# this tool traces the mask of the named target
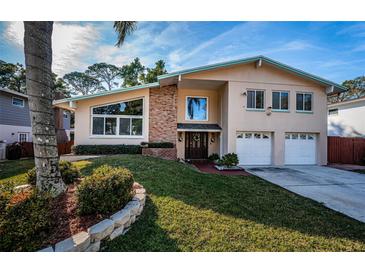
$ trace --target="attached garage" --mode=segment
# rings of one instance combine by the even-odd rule
[[[316,158],[316,134],[300,133],[285,133],[285,165],[314,165],[317,163]]]
[[[238,156],[240,165],[271,165],[272,161],[272,137],[271,133],[255,132],[237,132],[236,139],[236,152]]]

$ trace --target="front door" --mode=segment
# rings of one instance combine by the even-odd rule
[[[206,132],[186,132],[185,135],[185,159],[206,159],[208,156],[208,133]]]

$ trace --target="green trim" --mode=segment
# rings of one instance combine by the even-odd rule
[[[140,89],[155,87],[159,86],[159,83],[157,82],[153,83],[148,83],[150,84],[141,85],[125,88],[116,89],[111,91],[102,92],[94,94],[78,96],[68,98],[57,100],[54,101],[54,104],[76,101],[81,100],[93,98],[97,97],[102,96],[110,95],[125,92],[132,91]]]
[[[246,108],[246,111],[260,112],[264,112],[267,110],[263,109],[259,109],[251,108]]]
[[[158,76],[158,80],[164,79],[181,75],[210,70],[229,66],[239,64],[243,64],[257,61],[261,59],[263,61],[276,66],[280,68],[301,76],[321,83],[326,85],[333,86],[345,92],[346,88],[336,83],[314,75],[292,67],[269,58],[264,56],[257,56],[255,57],[247,58],[243,59],[220,63],[188,69]]]
[[[313,114],[313,111],[306,111],[296,110],[296,113],[305,114]]]
[[[276,109],[272,109],[272,112],[285,113],[290,113],[290,111],[288,110]]]

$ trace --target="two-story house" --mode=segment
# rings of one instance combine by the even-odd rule
[[[155,142],[166,141],[176,144],[176,157],[184,159],[204,159],[214,152],[223,155],[230,152],[237,153],[241,165],[327,164],[327,95],[344,91],[344,87],[332,82],[262,56],[250,58],[184,70],[159,76],[156,83],[54,101],[56,106],[75,112],[75,144],[139,144],[143,141]]]
[[[31,125],[28,102],[28,95],[4,88],[0,88],[0,140],[7,143],[20,142],[32,142],[32,134]],[[62,110],[55,108],[55,121],[59,142],[63,142],[70,139],[70,121],[71,113],[66,110]]]

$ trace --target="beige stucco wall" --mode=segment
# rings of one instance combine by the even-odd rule
[[[285,132],[304,132],[317,134],[317,162],[322,165],[327,163],[327,97],[325,91],[325,87],[314,82],[299,77],[264,63],[262,67],[256,68],[254,64],[239,65],[228,68],[218,69],[212,71],[196,73],[184,76],[184,78],[195,79],[218,80],[225,80],[228,84],[228,88],[222,91],[221,95],[223,131],[222,142],[222,150],[223,154],[236,151],[236,131],[258,131],[271,132],[273,136],[272,164],[276,165],[280,165],[284,164],[284,145],[285,141],[284,136]],[[271,105],[271,96],[273,90],[282,90],[289,91],[289,113],[274,112],[268,116],[265,112],[259,111],[252,111],[246,110],[246,105],[247,97],[241,94],[248,89],[261,89],[265,90],[265,109]],[[296,91],[313,92],[313,100],[312,113],[296,113]]]
[[[110,144],[139,144],[143,141],[148,141],[148,129],[149,125],[148,121],[149,117],[149,89],[142,89],[140,90],[132,91],[105,96],[97,97],[76,102],[77,107],[75,113],[75,145]],[[134,137],[123,138],[116,136],[96,136],[98,137],[91,136],[91,107],[105,104],[116,103],[118,102],[138,98],[144,98],[143,123],[143,137],[132,138]]]

